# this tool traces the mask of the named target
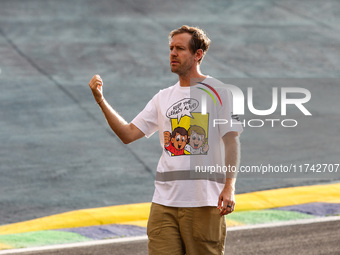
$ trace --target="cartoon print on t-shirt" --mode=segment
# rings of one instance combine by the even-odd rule
[[[203,154],[207,154],[209,148],[208,143],[208,130],[209,114],[202,115],[200,112],[191,112],[199,107],[199,103],[196,99],[190,98],[185,98],[175,103],[168,109],[166,114],[171,123],[171,130],[164,132],[164,149],[172,156]]]
[[[180,155],[184,155],[184,149],[187,144],[188,138],[188,132],[185,128],[181,127],[177,127],[170,133],[169,131],[165,131],[164,134],[164,148],[169,151],[174,155],[176,156]]]
[[[188,143],[185,147],[186,150],[192,154],[206,154],[209,149],[209,145],[207,144],[207,140],[205,131],[202,127],[195,125],[191,125],[188,131],[189,138]]]

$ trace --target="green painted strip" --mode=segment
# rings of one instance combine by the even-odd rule
[[[0,252],[2,250],[9,249],[14,248],[8,245],[6,245],[2,243],[0,243]]]
[[[227,219],[245,224],[254,224],[267,223],[283,221],[294,220],[302,219],[315,218],[315,216],[310,215],[302,213],[290,211],[270,210],[260,210],[258,211],[235,212],[229,215],[227,215]]]
[[[71,243],[87,241],[93,240],[83,236],[79,234],[67,232],[59,231],[38,231],[36,232],[32,232],[16,234],[0,235],[0,242],[13,247],[18,248],[22,248],[40,246],[58,244]]]

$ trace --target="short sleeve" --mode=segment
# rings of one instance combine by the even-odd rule
[[[227,122],[222,122],[225,124],[222,124],[218,125],[220,134],[221,138],[222,137],[227,133],[232,131],[236,131],[237,132],[242,133],[243,129],[242,123],[241,123],[238,115],[233,114],[233,98],[232,94],[229,89],[224,89],[222,95],[222,105],[218,113],[218,118],[223,120],[227,120]]]
[[[156,94],[148,103],[144,109],[133,119],[131,123],[133,124],[144,133],[147,138],[148,138],[154,133],[158,130],[158,115],[156,103]]]

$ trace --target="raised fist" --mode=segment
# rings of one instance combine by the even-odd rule
[[[162,134],[164,134],[164,145],[167,146],[169,145],[170,141],[170,137],[171,135],[169,131],[166,131]]]
[[[98,75],[94,75],[90,81],[89,84],[90,87],[94,97],[98,104],[103,98],[103,90],[102,85],[103,87],[103,82],[100,76]]]

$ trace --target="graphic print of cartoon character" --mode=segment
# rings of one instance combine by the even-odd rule
[[[185,155],[184,151],[188,141],[188,132],[185,128],[181,127],[176,127],[171,134],[168,130],[163,133],[164,135],[164,147],[167,151],[171,152],[174,156]]]
[[[188,134],[189,136],[188,143],[185,147],[185,151],[186,150],[192,154],[206,154],[209,149],[209,145],[207,144],[207,140],[205,131],[202,127],[195,125],[189,127]]]

